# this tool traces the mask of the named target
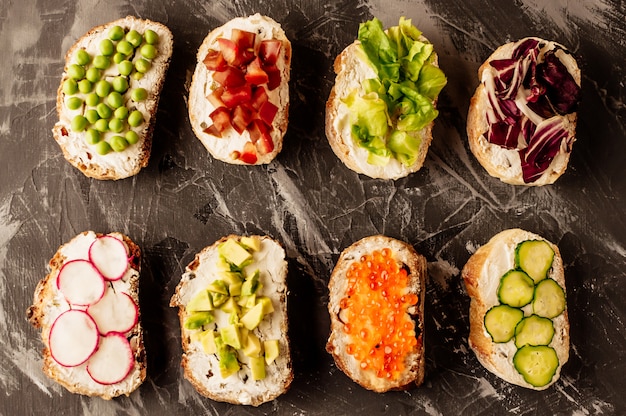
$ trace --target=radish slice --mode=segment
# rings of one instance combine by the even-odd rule
[[[96,325],[92,318],[86,312],[79,310],[69,310],[59,315],[53,323],[49,335],[48,344],[52,358],[59,364],[65,367],[74,367],[82,364],[90,358],[96,350],[98,346],[99,337]]]
[[[130,344],[123,334],[117,333],[111,333],[106,336],[101,338],[99,347],[95,354],[90,358],[86,368],[91,378],[99,384],[108,385],[117,383],[123,380],[130,372],[134,365],[134,360],[132,350]]]
[[[100,301],[90,306],[87,311],[94,320],[101,335],[105,335],[111,332],[125,333],[129,331],[134,327],[138,320],[138,309],[133,299],[126,293],[108,289]]]
[[[107,280],[118,280],[122,278],[128,268],[128,255],[126,246],[122,240],[109,235],[107,235],[96,238],[89,248],[89,259]]]
[[[97,302],[103,297],[106,288],[106,284],[103,277],[93,264],[86,260],[73,260],[64,264],[57,277],[56,284],[58,288],[68,302],[73,305],[80,305],[85,306],[93,304]]]

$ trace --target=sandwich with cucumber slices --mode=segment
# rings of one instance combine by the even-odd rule
[[[563,365],[567,362],[569,355],[569,325],[566,301],[566,293],[563,263],[558,247],[540,236],[520,229],[508,229],[497,234],[471,256],[461,272],[470,298],[470,325],[469,344],[483,366],[494,374],[511,383],[534,390],[544,390],[558,380]]]

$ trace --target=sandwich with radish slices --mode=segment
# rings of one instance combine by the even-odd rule
[[[146,375],[146,361],[140,317],[138,294],[140,267],[140,248],[126,236],[119,233],[99,234],[87,230],[60,247],[49,263],[49,273],[36,287],[33,304],[27,311],[29,321],[40,330],[43,343],[44,373],[73,393],[100,397],[107,400],[122,395],[129,395],[142,383]]]
[[[189,114],[192,130],[213,157],[228,163],[250,165],[266,164],[271,162],[281,150],[288,123],[289,87],[291,56],[291,44],[280,25],[269,17],[256,14],[251,16],[236,18],[210,32],[199,48],[197,55],[197,63],[189,91]]]

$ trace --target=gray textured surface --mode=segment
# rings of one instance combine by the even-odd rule
[[[446,415],[623,414],[626,410],[626,329],[626,227],[625,128],[626,28],[624,3],[616,0],[540,1],[348,1],[327,4],[316,1],[121,1],[4,1],[0,3],[0,161],[0,414],[84,414],[95,415],[128,414],[415,414]],[[289,393],[257,409],[221,404],[200,397],[181,376],[177,312],[166,305],[185,266],[201,248],[230,233],[265,233],[283,242],[289,258],[291,336],[296,377]],[[101,232],[122,231],[144,249],[141,301],[149,365],[147,382],[132,395],[109,402],[73,395],[42,376],[39,335],[25,320],[36,282],[45,275],[45,266],[59,245],[87,228]],[[356,35],[358,23],[377,15],[387,26],[403,15],[409,16],[435,45],[449,82],[442,95],[434,140],[422,171],[395,182],[368,179],[347,170],[331,152],[323,130],[324,103],[333,82],[332,60]],[[150,165],[135,177],[114,183],[89,180],[65,162],[49,131],[56,120],[55,97],[66,49],[89,28],[129,14],[162,22],[173,31],[176,46],[160,104]],[[567,173],[553,186],[533,189],[505,185],[487,175],[469,152],[464,131],[469,99],[475,87],[477,66],[501,43],[532,35],[555,39],[579,55],[583,76],[583,102],[580,108],[578,137]],[[467,347],[469,301],[460,282],[460,269],[473,251],[500,230],[517,226],[540,234],[559,245],[565,261],[572,343],[571,354],[558,383],[544,392],[533,392],[507,384],[484,370]],[[427,377],[423,387],[380,395],[363,390],[338,371],[324,350],[329,324],[326,308],[328,276],[341,250],[359,238],[379,232],[408,241],[429,259],[427,318]],[[267,167],[239,167],[212,160],[192,133],[187,119],[186,96],[197,48],[208,31],[231,18],[259,11],[281,22],[293,45],[290,123],[282,153]]]

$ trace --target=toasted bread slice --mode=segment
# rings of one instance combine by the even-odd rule
[[[513,361],[518,348],[514,338],[507,342],[494,342],[485,325],[485,314],[493,307],[501,303],[498,297],[498,290],[502,276],[511,269],[519,269],[515,263],[515,250],[519,243],[532,240],[546,241],[555,253],[547,278],[552,279],[560,286],[565,294],[565,281],[563,263],[558,247],[536,234],[519,229],[509,229],[499,233],[490,239],[488,243],[478,249],[470,258],[462,270],[462,275],[467,292],[471,298],[470,307],[470,325],[469,344],[479,361],[486,369],[506,381],[524,387],[537,390],[546,389],[558,380],[562,366],[567,362],[569,355],[569,325],[567,309],[552,319],[555,334],[548,346],[554,349],[558,358],[558,366],[549,382],[541,386],[535,386],[526,381],[524,377],[516,368]],[[529,304],[521,308],[525,316],[533,315],[533,307]]]
[[[57,95],[57,109],[59,120],[53,128],[53,135],[68,162],[89,177],[104,180],[116,180],[133,176],[148,164],[158,104],[173,50],[173,38],[169,28],[159,23],[129,16],[94,28],[79,39],[68,51],[65,58],[65,65]],[[140,44],[127,54],[116,56],[120,43],[126,39],[111,40],[111,30],[117,26],[122,27],[124,37],[133,30],[141,35]],[[108,38],[112,42],[112,51],[104,60],[100,44]],[[85,84],[74,93],[65,86],[72,78]],[[120,72],[120,66],[114,61],[124,59],[132,64]],[[120,104],[128,110],[128,115],[114,113]],[[84,116],[83,126],[71,124],[77,116]],[[145,97],[132,96],[132,92],[140,89],[146,90]],[[110,86],[98,89],[97,80],[106,80]],[[142,48],[149,43],[156,51],[141,53]],[[86,51],[89,55],[84,64],[77,55]],[[142,36],[149,30],[156,34],[156,38]],[[110,93],[118,91],[120,96],[110,99]],[[74,71],[80,61],[82,70]],[[96,64],[96,57],[106,64]],[[74,99],[76,108],[68,103]],[[137,126],[131,126],[129,121],[132,117],[133,123]],[[90,129],[99,133],[86,133]],[[138,113],[129,117],[134,110]],[[119,76],[121,81],[113,81]],[[108,110],[101,106],[107,105]]]
[[[27,311],[28,318],[32,325],[41,330],[41,338],[44,344],[43,355],[43,371],[48,377],[57,382],[71,392],[89,396],[98,396],[107,400],[120,395],[130,395],[146,378],[146,356],[143,341],[143,334],[140,319],[138,292],[141,257],[140,248],[128,237],[119,233],[111,233],[106,235],[117,239],[126,249],[128,266],[122,277],[114,281],[106,281],[106,291],[102,298],[111,293],[131,299],[136,309],[135,323],[131,328],[120,333],[128,342],[133,356],[127,375],[120,381],[113,383],[104,383],[95,381],[90,374],[89,367],[94,354],[85,362],[79,365],[70,367],[59,364],[51,352],[50,341],[51,328],[59,316],[69,310],[81,310],[95,316],[91,309],[94,305],[71,305],[64,294],[59,288],[58,276],[65,265],[77,260],[89,260],[89,250],[92,243],[103,236],[92,231],[87,231],[80,234],[59,248],[49,263],[49,274],[39,282],[35,290],[33,304]],[[107,312],[114,316],[119,309],[109,302]],[[99,330],[99,340],[100,346],[105,337],[103,326]],[[113,367],[119,364],[114,358],[106,364]],[[79,343],[79,339],[67,340],[71,343]],[[110,330],[110,325],[105,322]]]
[[[213,30],[208,34],[198,49],[196,66],[189,91],[189,116],[193,132],[214,158],[228,163],[254,165],[270,163],[282,149],[283,139],[288,127],[289,93],[289,85],[292,49],[291,44],[280,24],[268,17],[257,14],[251,16],[236,18]],[[220,39],[237,41],[236,31],[243,31],[255,34],[254,46],[246,49],[253,52],[250,58],[255,56],[262,57],[261,43],[265,41],[278,40],[281,45],[274,62],[260,62],[264,73],[266,69],[271,80],[270,70],[281,79],[278,85],[271,85],[272,81],[254,81],[247,77],[243,83],[244,89],[249,87],[252,100],[258,95],[254,92],[264,89],[271,104],[276,107],[274,117],[261,117],[262,110],[244,94],[243,98],[229,101],[221,95],[216,101],[209,98],[218,90],[231,88],[218,81],[221,70],[207,68],[207,54],[214,53],[228,54]],[[247,122],[252,123],[262,119],[266,121],[262,124],[267,131],[255,133]],[[217,108],[222,108],[227,121],[214,122],[211,116]],[[241,109],[248,119],[241,121],[238,132],[234,123],[240,120],[238,113]],[[252,71],[245,66],[235,63],[234,65],[249,77]],[[238,82],[232,91],[239,90],[241,86]],[[215,128],[220,123],[220,129]]]
[[[530,136],[505,146],[488,141],[491,120],[499,119],[489,99],[490,90],[494,88],[494,78],[499,73],[489,62],[511,58],[519,46],[526,42],[534,40],[538,41],[539,52],[537,58],[537,63],[541,63],[547,51],[556,51],[556,55],[579,87],[581,83],[581,72],[572,54],[559,43],[532,37],[508,43],[497,48],[478,70],[478,77],[481,82],[478,86],[471,100],[467,120],[467,132],[470,149],[479,162],[490,175],[506,183],[516,185],[540,186],[554,183],[565,171],[568,165],[571,151],[575,138],[577,115],[575,109],[567,114],[554,113],[550,115],[561,121],[565,134],[555,155],[550,158],[548,164],[541,169],[537,165],[542,162],[540,157],[528,168],[534,175],[527,173],[525,178],[522,166],[522,158],[526,157],[522,152],[529,146]],[[529,86],[522,85],[515,99],[519,111],[532,117],[522,116],[522,119],[529,120],[534,129],[543,121],[548,120],[548,114],[539,115],[526,105],[518,104],[528,102],[526,96],[532,94]],[[523,131],[530,131],[527,126]]]
[[[378,392],[403,389],[423,383],[425,368],[424,339],[424,304],[427,263],[425,258],[417,253],[410,244],[381,235],[364,238],[356,242],[342,252],[332,273],[329,284],[329,301],[328,306],[331,322],[331,330],[326,349],[333,357],[337,366],[349,377],[364,388]],[[372,260],[387,271],[376,272],[372,280],[369,269],[361,279],[347,275],[360,264],[367,264]],[[404,283],[398,275],[405,272]],[[367,293],[370,284],[374,285],[374,289]],[[389,271],[389,267],[395,267],[395,271]],[[365,285],[359,287],[358,280]],[[391,365],[385,365],[389,358]],[[393,266],[383,266],[387,262]],[[363,298],[367,298],[367,302],[362,302]],[[385,249],[389,251],[382,254]]]
[[[243,237],[230,235],[203,249],[187,267],[169,305],[179,309],[183,355],[182,364],[184,375],[200,394],[217,401],[256,406],[274,399],[287,391],[293,378],[288,330],[287,301],[287,264],[284,250],[278,242],[266,236],[255,236]],[[234,242],[247,257],[240,267],[229,267],[230,257],[225,257],[221,247]],[[260,321],[250,323],[245,315],[264,300],[271,304],[271,311],[261,317]],[[259,285],[254,295],[247,295],[246,282],[254,278],[256,271]],[[255,358],[258,362],[265,359],[264,377],[257,377],[253,370]],[[208,321],[192,324],[194,313],[198,312],[212,315]],[[201,307],[197,301],[207,294],[207,287],[209,291],[210,306]],[[220,295],[210,291],[212,287],[219,286],[221,282],[227,282]],[[235,358],[234,369],[226,369],[228,357]],[[266,342],[275,346],[274,353],[279,353],[272,361],[271,352]],[[232,330],[236,334],[235,339],[225,333]],[[263,346],[252,347],[253,341],[258,342]],[[241,246],[251,241],[256,242],[248,246]],[[220,352],[220,345],[225,348],[225,352]],[[241,346],[232,346],[241,342]]]

